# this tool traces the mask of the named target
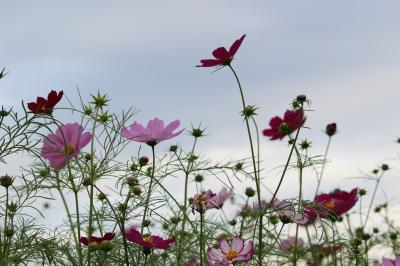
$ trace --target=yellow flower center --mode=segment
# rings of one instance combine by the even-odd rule
[[[144,237],[143,238],[144,242],[152,243],[153,241],[152,237],[150,236],[146,236]]]
[[[205,201],[206,199],[206,195],[205,194],[201,194],[198,198],[198,202],[200,202],[200,203]]]
[[[69,144],[65,146],[64,151],[65,155],[72,155],[74,152],[74,147],[70,144]]]
[[[226,259],[230,261],[233,261],[231,260],[238,256],[238,253],[234,250],[231,249],[226,255]]]
[[[335,208],[335,204],[333,200],[331,200],[329,201],[324,205],[328,208],[331,209]]]

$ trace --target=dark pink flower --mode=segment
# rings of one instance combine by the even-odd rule
[[[134,141],[147,143],[148,145],[153,146],[160,142],[164,140],[170,139],[179,135],[183,132],[183,129],[175,133],[174,132],[180,125],[180,121],[176,120],[170,123],[164,128],[164,121],[157,118],[153,118],[155,119],[149,121],[146,128],[142,124],[135,122],[127,128],[124,126],[122,130],[122,136],[128,139],[134,140]]]
[[[92,136],[90,132],[83,133],[83,127],[77,123],[61,125],[54,134],[49,134],[43,141],[43,146],[41,152],[43,158],[48,160],[50,164],[54,169],[58,170],[63,168],[71,158],[76,158],[80,152],[81,148],[85,147],[90,141]]]
[[[374,263],[374,266],[400,266],[400,256],[396,256],[398,257],[394,260],[383,257],[382,259],[382,263],[377,263],[379,262]]]
[[[208,205],[218,209],[222,207],[223,203],[232,195],[232,191],[231,190],[224,187],[214,196],[209,200]]]
[[[102,237],[90,236],[89,238],[85,237],[80,237],[80,241],[83,245],[88,246],[90,245],[101,244],[112,241],[115,237],[115,233],[111,233],[109,232],[103,235],[105,236]]]
[[[241,237],[237,236],[228,241],[226,238],[219,240],[219,248],[208,248],[208,262],[213,266],[229,265],[237,262],[242,261],[246,262],[252,259],[253,255],[253,241],[249,240],[246,246],[244,241]]]
[[[136,228],[132,226],[126,230],[125,231],[125,235],[126,239],[145,248],[156,249],[167,249],[169,248],[171,244],[175,243],[176,240],[175,237],[168,239],[164,240],[164,239],[158,236],[152,235],[148,235],[142,236],[139,231],[135,229]]]
[[[305,212],[311,219],[315,219],[317,217],[326,218],[330,218],[334,219],[338,216],[340,216],[348,211],[357,203],[358,199],[358,189],[354,188],[351,192],[341,191],[335,191],[331,193],[327,194],[321,194],[316,196],[314,200],[320,206],[312,207],[308,208]]]
[[[220,47],[214,50],[212,54],[216,58],[214,59],[203,59],[199,62],[202,64],[196,66],[199,67],[205,67],[224,66],[229,65],[233,59],[234,56],[241,45],[246,35],[243,35],[242,37],[234,42],[228,52],[225,47]]]
[[[48,95],[47,99],[38,96],[36,102],[32,102],[28,103],[28,109],[34,113],[35,114],[51,114],[53,111],[53,109],[58,102],[62,99],[63,95],[63,91],[60,91],[57,95],[57,91],[51,90],[51,91]]]
[[[291,134],[293,132],[297,129],[301,127],[305,123],[306,117],[304,117],[304,112],[301,110],[287,110],[284,115],[283,119],[277,116],[272,118],[269,123],[270,128],[263,130],[263,135],[270,138],[271,140],[282,139],[287,135]]]

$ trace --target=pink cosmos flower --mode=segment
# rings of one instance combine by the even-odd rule
[[[214,59],[204,59],[199,62],[202,64],[195,66],[198,67],[205,67],[224,66],[229,65],[233,59],[234,56],[241,45],[246,35],[243,35],[242,37],[234,42],[228,52],[225,47],[220,47],[214,50],[212,54],[216,58]]]
[[[296,206],[295,206],[289,202],[290,201],[285,200],[281,202],[280,201],[275,199],[273,202],[273,205],[278,215],[284,223],[296,223],[302,225],[306,225],[309,221],[309,220],[308,216],[304,213],[299,213],[295,211]]]
[[[295,248],[296,244],[296,238],[294,237],[289,237],[286,239],[282,240],[279,246],[279,248],[282,252],[286,252],[290,250]],[[297,247],[299,248],[303,248],[305,243],[304,244],[304,240],[302,238],[298,238],[297,241]]]
[[[43,146],[41,152],[43,158],[48,160],[50,164],[54,169],[58,170],[63,168],[71,158],[76,158],[79,153],[81,148],[85,147],[90,141],[92,136],[90,132],[83,133],[83,127],[77,123],[61,125],[54,134],[52,133],[48,135],[43,141]]]
[[[382,263],[377,263],[379,262],[374,263],[374,266],[400,266],[400,256],[396,256],[398,257],[394,260],[389,259],[384,257],[382,259]]]
[[[80,241],[83,245],[87,246],[91,245],[100,244],[106,243],[112,241],[115,237],[115,233],[111,233],[109,232],[103,235],[105,236],[102,237],[90,236],[89,238],[85,237],[80,237]]]
[[[146,128],[140,123],[135,122],[128,128],[124,126],[122,129],[122,136],[128,139],[134,140],[134,141],[147,143],[148,145],[153,146],[162,141],[173,138],[181,134],[184,129],[181,130],[175,133],[173,133],[180,125],[180,121],[176,120],[170,123],[164,128],[164,121],[157,118],[153,118],[155,119],[149,121]]]
[[[253,241],[249,240],[246,246],[244,241],[241,237],[237,236],[233,238],[228,242],[226,238],[219,240],[219,248],[208,248],[208,260],[209,264],[213,266],[217,266],[230,265],[240,261],[246,262],[252,259],[253,255]]]
[[[351,192],[342,191],[338,190],[328,194],[321,194],[316,196],[314,201],[318,203],[322,206],[320,207],[311,207],[305,211],[308,216],[312,219],[314,219],[318,216],[322,218],[335,218],[335,216],[340,216],[348,211],[357,203],[358,199],[358,189],[354,188]]]
[[[192,211],[194,214],[194,210],[195,210],[201,213],[205,213],[207,209],[215,208],[216,207],[212,204],[211,203],[212,198],[213,198],[217,195],[210,190],[206,190],[208,191],[198,193],[194,196],[191,205],[192,203]]]
[[[176,240],[175,237],[168,239],[164,240],[164,239],[158,236],[152,235],[142,236],[138,230],[137,231],[135,227],[131,226],[131,227],[125,230],[125,235],[126,239],[145,248],[156,249],[168,249],[172,243],[173,244]]]
[[[224,187],[216,195],[210,199],[209,204],[210,205],[217,209],[221,208],[226,199],[227,199],[232,195],[232,191],[231,190]]]
[[[283,119],[277,116],[273,117],[269,122],[270,128],[263,130],[263,135],[268,137],[272,140],[281,139],[290,134],[300,127],[305,123],[306,117],[304,117],[304,112],[301,110],[287,110],[284,115]]]

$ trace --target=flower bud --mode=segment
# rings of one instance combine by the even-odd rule
[[[137,186],[139,183],[138,178],[135,176],[129,176],[126,181],[129,186]]]
[[[7,175],[3,176],[1,176],[0,179],[0,185],[6,188],[7,188],[13,184],[14,180],[13,178]]]
[[[91,178],[87,177],[86,177],[82,180],[82,184],[87,187],[88,186],[89,186],[93,184]]]
[[[296,98],[296,100],[300,103],[304,103],[307,99],[306,95],[302,94],[300,96],[299,94]]]
[[[204,130],[202,130],[199,128],[192,128],[192,131],[190,133],[193,137],[198,138],[203,136]]]
[[[235,169],[237,171],[238,171],[242,170],[243,166],[243,163],[239,162],[237,164],[236,162]]]
[[[150,226],[151,222],[151,221],[146,219],[146,220],[143,221],[142,225],[143,227],[147,227]]]
[[[382,164],[381,167],[382,170],[385,171],[389,170],[389,166],[386,164]]]
[[[136,186],[134,187],[132,187],[131,190],[134,195],[139,196],[142,192],[140,188],[141,187]]]
[[[169,149],[170,152],[176,152],[178,148],[178,146],[176,145],[171,145]]]
[[[336,123],[330,123],[332,124],[328,124],[326,127],[325,133],[330,137],[336,134],[337,128],[337,127]]]
[[[367,233],[364,233],[362,236],[362,240],[366,241],[370,239],[371,235]]]
[[[373,233],[379,233],[379,229],[375,227],[374,229],[373,227]]]
[[[100,193],[97,195],[97,199],[101,201],[103,201],[107,199],[107,198],[106,194],[102,193]]]
[[[247,187],[245,191],[246,196],[249,197],[249,198],[254,196],[255,194],[255,190],[253,188],[249,187]]]
[[[204,181],[204,177],[201,175],[196,175],[194,179],[195,179],[195,182],[200,182]]]
[[[251,117],[257,115],[255,111],[258,109],[255,106],[249,105],[248,106],[247,105],[243,111],[242,110],[242,115],[245,117]]]
[[[367,194],[365,193],[367,193],[365,189],[359,189],[358,192],[360,196],[363,196]]]
[[[229,223],[231,226],[235,226],[237,223],[238,222],[234,219],[233,219],[229,221]]]
[[[140,166],[142,167],[147,165],[149,161],[149,158],[146,156],[141,156],[138,161]]]
[[[389,239],[396,240],[397,238],[397,233],[391,233],[389,237],[391,238]]]
[[[170,220],[172,224],[178,224],[180,220],[180,218],[178,217],[171,217]]]

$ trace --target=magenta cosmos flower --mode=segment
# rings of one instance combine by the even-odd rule
[[[234,42],[228,52],[225,47],[220,47],[214,50],[212,54],[216,58],[214,59],[204,59],[200,61],[201,64],[196,66],[199,67],[205,67],[224,66],[229,65],[233,59],[234,56],[238,50],[242,43],[246,35],[243,35],[242,37]]]
[[[37,98],[36,102],[32,102],[28,103],[28,109],[34,113],[35,114],[51,114],[53,111],[53,109],[57,103],[61,100],[63,96],[63,92],[62,89],[59,93],[55,92],[57,91],[51,90],[46,99],[42,97],[37,97]]]
[[[168,249],[172,243],[173,244],[176,240],[174,236],[174,238],[164,240],[164,239],[158,236],[152,235],[142,236],[139,231],[135,229],[136,228],[132,226],[126,230],[125,231],[125,235],[126,239],[145,248],[156,249]]]
[[[176,120],[170,123],[164,128],[164,121],[157,118],[153,118],[155,119],[149,121],[146,128],[140,123],[135,122],[128,128],[124,126],[122,129],[122,136],[128,139],[134,140],[134,141],[147,143],[148,145],[153,146],[162,141],[173,138],[181,134],[184,129],[181,130],[175,133],[174,132],[180,125],[180,121]]]
[[[230,265],[240,261],[244,261],[246,262],[252,259],[253,255],[253,241],[249,240],[246,246],[244,241],[241,237],[237,236],[228,241],[226,238],[219,240],[219,248],[208,248],[208,262],[213,266],[217,266]]]
[[[374,266],[400,266],[400,256],[399,256],[394,260],[393,260],[383,257],[382,259],[382,263],[377,263],[379,262],[374,263]]]
[[[317,207],[311,207],[305,211],[310,218],[314,219],[318,216],[322,218],[331,218],[335,219],[338,216],[340,216],[348,211],[357,203],[358,199],[358,189],[354,188],[351,192],[342,191],[338,190],[328,194],[320,194],[315,197],[314,201],[320,205],[320,207],[316,206]]]
[[[301,110],[287,110],[284,115],[283,119],[277,116],[273,117],[269,122],[270,128],[263,130],[263,135],[270,138],[271,140],[282,139],[286,136],[290,134],[300,127],[305,123],[306,117],[304,117],[304,112]]]
[[[90,132],[83,133],[83,127],[77,123],[61,125],[54,134],[49,134],[43,141],[43,145],[41,153],[43,158],[48,160],[50,164],[54,169],[58,170],[63,168],[71,158],[76,158],[79,153],[81,148],[85,147],[90,141],[92,136]]]
[[[112,241],[115,237],[115,233],[111,233],[109,232],[103,235],[105,236],[102,237],[91,236],[89,237],[80,237],[80,241],[83,245],[87,246],[91,245],[108,243],[108,242]]]

